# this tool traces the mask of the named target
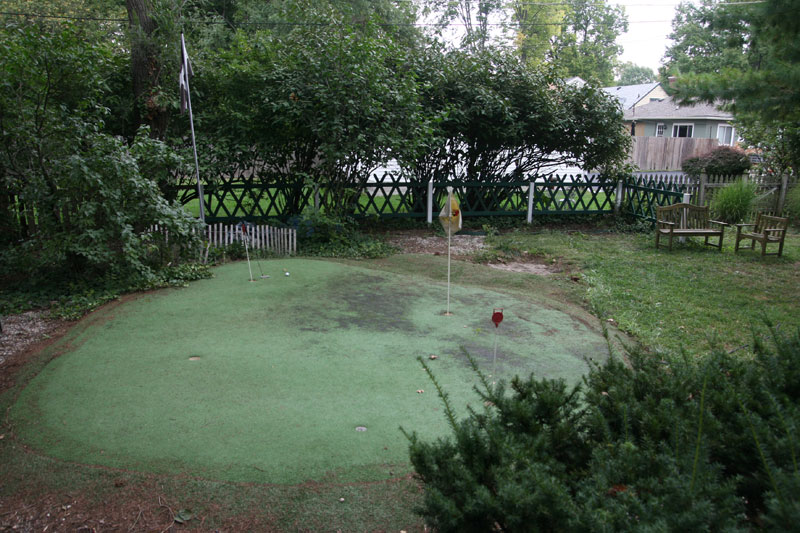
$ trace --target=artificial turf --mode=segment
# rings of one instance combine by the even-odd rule
[[[23,391],[9,414],[16,434],[35,450],[66,460],[137,470],[184,474],[217,479],[279,483],[384,479],[408,471],[407,443],[399,426],[431,438],[448,433],[441,403],[416,357],[426,358],[456,408],[480,401],[472,389],[477,380],[463,354],[462,347],[477,360],[486,373],[492,373],[492,353],[497,332],[497,377],[530,373],[576,381],[587,369],[585,358],[603,359],[607,351],[599,329],[577,317],[537,301],[532,295],[515,295],[456,285],[452,286],[451,316],[444,316],[447,285],[426,279],[319,260],[287,259],[262,261],[263,271],[272,277],[251,283],[245,261],[216,268],[214,279],[198,281],[185,288],[150,293],[112,309],[99,310],[107,314],[74,339],[72,348],[49,364]],[[490,319],[494,307],[504,307],[504,321],[496,331]]]

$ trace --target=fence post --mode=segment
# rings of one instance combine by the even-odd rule
[[[319,212],[320,206],[319,185],[320,184],[315,184],[314,189],[314,205],[315,211]]]
[[[784,173],[781,178],[781,187],[779,195],[777,208],[776,212],[776,216],[783,216],[783,210],[785,206],[785,201],[787,193],[788,187],[788,174]]]
[[[698,205],[703,206],[705,205],[706,188],[708,181],[708,176],[704,171],[700,176],[700,181],[698,195]]]
[[[432,225],[433,219],[433,178],[428,183],[427,211],[427,223]]]
[[[535,183],[533,179],[529,183],[528,198],[527,221],[528,224],[532,224],[532,220],[534,195]]]
[[[623,180],[620,178],[617,183],[615,197],[615,201],[614,210],[616,217],[620,214],[624,193],[624,187]]]

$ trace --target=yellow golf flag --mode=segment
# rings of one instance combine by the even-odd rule
[[[457,199],[452,193],[452,189],[448,187],[448,199],[445,205],[442,209],[439,215],[439,219],[445,231],[451,236],[462,228],[462,224],[461,213]]]

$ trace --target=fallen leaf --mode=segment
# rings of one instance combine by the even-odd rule
[[[431,354],[429,357],[429,359],[434,360],[438,359],[438,356]]]
[[[339,502],[343,502],[346,500],[343,498],[339,498]]]
[[[182,524],[192,519],[193,515],[191,511],[185,509],[181,509],[174,518],[174,521],[180,524]]]
[[[419,394],[425,393],[424,392],[424,390],[420,389],[419,388],[416,392]]]

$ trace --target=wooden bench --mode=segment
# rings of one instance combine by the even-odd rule
[[[679,203],[668,206],[656,206],[657,225],[656,232],[656,248],[658,249],[661,236],[668,237],[668,247],[671,251],[674,237],[705,237],[704,244],[722,249],[725,223],[708,219],[709,211],[708,206],[698,206],[687,203]],[[718,243],[709,242],[710,237],[718,237]],[[710,227],[714,223],[718,228]]]
[[[754,249],[756,240],[761,243],[762,252],[761,256],[770,255],[774,255],[781,256],[783,248],[785,236],[788,228],[789,219],[775,216],[766,215],[758,213],[754,224],[736,224],[737,229],[735,251],[738,252],[740,245],[740,241],[749,239],[751,241],[749,246],[743,246],[742,249]],[[778,244],[778,252],[767,253],[767,246],[770,242]],[[752,227],[752,231],[742,231],[747,227]]]

